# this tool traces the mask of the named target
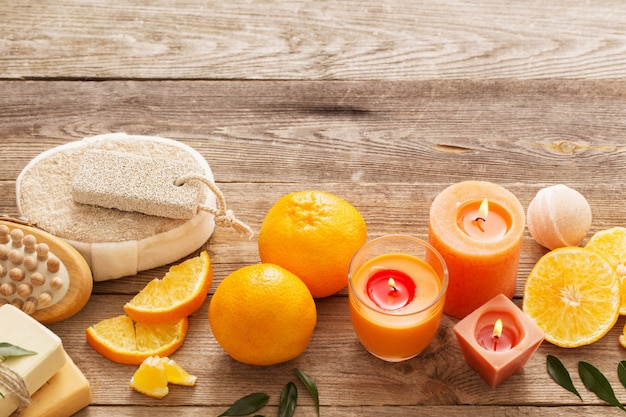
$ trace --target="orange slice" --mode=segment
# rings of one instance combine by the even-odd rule
[[[525,286],[523,304],[523,310],[545,333],[545,339],[558,346],[568,348],[586,345],[596,341],[606,334],[616,322],[619,315],[620,297],[619,278],[615,270],[606,258],[593,251],[578,247],[562,247],[547,253],[535,264],[528,277]]]
[[[150,356],[143,361],[135,372],[130,382],[130,387],[140,393],[153,398],[164,398],[169,392],[167,376],[163,362],[158,356],[154,357]]]
[[[585,248],[597,251],[606,257],[616,269],[617,272],[620,277],[621,298],[620,315],[626,315],[626,228],[622,227],[615,227],[609,229],[598,231],[591,237],[585,246]]]
[[[124,306],[124,310],[129,317],[138,322],[147,323],[168,323],[175,322],[191,314],[201,307],[207,296],[212,280],[212,270],[208,253],[204,251],[198,256],[187,260],[179,264],[172,266],[162,279],[155,279],[150,282],[134,297]]]
[[[103,320],[96,324],[89,327],[86,331],[87,342],[99,353],[105,357],[117,363],[139,365],[150,356],[166,356],[174,352],[183,344],[188,328],[188,321],[187,316],[175,323],[157,324],[148,324],[135,322],[129,317],[124,315]]]

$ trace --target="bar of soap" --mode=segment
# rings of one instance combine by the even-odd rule
[[[6,358],[5,364],[23,378],[31,396],[57,373],[66,363],[66,355],[59,337],[37,321],[19,309],[9,304],[0,306],[0,342],[9,343],[38,353],[34,355]],[[0,385],[0,390],[5,398],[0,398],[0,417],[9,417],[18,407],[18,399],[12,394],[4,386]]]
[[[90,404],[91,400],[91,395],[90,384],[83,374],[66,353],[66,362],[62,369],[58,372],[31,397],[31,404],[21,412],[21,417],[69,417]]]
[[[86,151],[82,157],[77,171],[72,179],[71,192],[73,200],[78,203],[139,213],[175,219],[189,219],[196,215],[199,203],[203,196],[200,184],[192,182],[181,185],[174,184],[177,179],[188,174],[202,174],[200,167],[180,161],[162,158],[154,158],[128,153],[93,149]]]

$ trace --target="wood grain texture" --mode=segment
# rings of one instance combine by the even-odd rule
[[[586,417],[590,415],[615,416],[621,416],[623,412],[615,407],[580,406],[580,407],[569,406],[557,408],[533,406],[529,407],[471,406],[407,406],[399,407],[377,406],[358,406],[354,407],[326,406],[321,407],[320,415],[343,417],[405,417],[409,415],[416,417],[430,417],[434,415],[444,415],[452,417],[464,417],[472,415],[478,415],[482,417],[511,417],[516,416],[539,417],[560,417],[564,415],[575,417]],[[121,417],[153,417],[155,412],[154,407],[142,406],[131,409],[127,407],[111,406],[102,407],[93,406],[74,415],[77,417],[97,417],[114,415]],[[217,416],[226,409],[222,407],[215,407],[174,406],[161,408],[163,413],[193,417]],[[313,417],[317,416],[313,407],[307,406],[298,406],[296,415],[304,417]],[[266,416],[278,415],[278,406],[266,406],[263,410]]]
[[[270,405],[278,405],[278,396],[284,384],[292,380],[297,381],[293,367],[303,369],[317,381],[321,405],[331,407],[432,405],[488,405],[545,406],[577,403],[578,399],[552,382],[545,369],[545,354],[556,354],[570,370],[586,404],[602,404],[593,394],[585,390],[576,374],[576,363],[583,358],[595,364],[606,374],[614,387],[619,387],[616,370],[623,349],[616,344],[624,322],[623,317],[608,335],[592,346],[567,350],[544,343],[521,372],[511,377],[496,389],[492,389],[464,363],[452,329],[457,320],[444,316],[438,335],[421,355],[409,361],[394,364],[382,362],[366,352],[358,342],[350,324],[347,297],[334,296],[317,301],[318,322],[310,345],[302,355],[289,362],[269,367],[257,367],[238,363],[227,356],[213,337],[207,318],[209,300],[190,317],[188,334],[184,345],[175,354],[176,361],[196,374],[199,380],[194,388],[175,387],[169,395],[159,402],[158,406],[198,406],[227,407],[238,398],[252,392],[263,391],[271,395]],[[70,355],[93,384],[93,405],[113,406],[121,404],[154,405],[154,401],[129,390],[125,381],[129,381],[136,367],[114,364],[97,353],[84,341],[84,329],[97,321],[120,314],[128,296],[116,295],[95,295],[85,309],[72,319],[48,326],[61,337]],[[301,386],[300,404],[305,406],[314,404]]]
[[[553,81],[444,81],[368,82],[157,82],[119,81],[97,82],[38,82],[0,81],[0,132],[6,145],[0,152],[0,160],[8,161],[2,172],[5,179],[14,179],[26,162],[41,150],[92,135],[119,131],[168,137],[182,141],[198,149],[210,163],[219,182],[297,182],[308,181],[404,183],[450,183],[471,175],[480,179],[504,179],[508,182],[551,183],[561,181],[597,187],[597,178],[603,178],[624,167],[626,120],[626,83],[622,81]]]
[[[426,238],[430,203],[447,185],[471,178],[500,183],[514,193],[525,208],[540,188],[562,182],[578,190],[589,200],[593,215],[592,232],[614,226],[625,226],[626,110],[626,10],[620,0],[469,1],[373,0],[306,1],[246,0],[211,2],[196,0],[89,1],[61,0],[50,2],[26,0],[0,6],[0,212],[16,215],[15,180],[27,163],[45,150],[92,135],[114,132],[170,137],[193,147],[208,160],[230,209],[257,232],[269,208],[281,195],[301,189],[322,189],[347,199],[365,216],[369,239],[391,233],[404,233]],[[383,363],[367,353],[358,343],[350,324],[346,290],[317,302],[319,319],[309,348],[294,361],[271,367],[252,367],[230,359],[214,339],[206,316],[211,294],[230,272],[259,261],[256,239],[243,239],[231,230],[218,228],[204,247],[211,257],[214,276],[208,300],[190,319],[189,335],[174,359],[199,378],[195,388],[173,386],[168,397],[157,401],[134,392],[127,386],[135,367],[115,364],[100,356],[85,342],[85,329],[100,320],[124,313],[123,305],[151,279],[164,276],[168,265],[118,280],[96,283],[87,306],[71,319],[49,325],[92,384],[93,402],[78,417],[178,415],[193,416],[219,415],[235,400],[251,392],[266,391],[272,398],[262,414],[276,416],[280,390],[290,379],[300,385],[296,416],[316,416],[313,402],[293,372],[295,366],[307,371],[319,385],[322,416],[554,416],[621,415],[623,411],[606,405],[585,389],[575,371],[579,360],[588,360],[606,374],[622,401],[626,396],[615,371],[625,352],[617,342],[626,320],[623,316],[609,334],[593,345],[565,350],[544,342],[523,370],[493,390],[465,364],[452,331],[456,319],[445,317],[436,339],[421,356],[399,364]],[[525,232],[514,301],[521,306],[525,278],[545,251]],[[583,402],[551,381],[544,364],[547,353],[557,355],[571,371]]]
[[[561,77],[572,78],[623,78],[626,74],[626,34],[623,29],[626,13],[619,0],[600,0],[499,2],[495,0],[453,1],[394,0],[380,1],[343,0],[318,2],[269,0],[214,2],[159,0],[145,2],[59,0],[51,3],[27,0],[4,7],[0,14],[0,76],[14,79],[33,78],[234,79],[274,80],[278,79],[343,80],[414,79],[494,79],[505,78],[532,79]]]

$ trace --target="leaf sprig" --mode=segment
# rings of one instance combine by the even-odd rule
[[[608,403],[621,409],[626,412],[626,408],[622,404],[617,398],[611,384],[602,372],[588,362],[581,361],[577,363],[579,376],[582,382],[587,389],[592,392],[600,399]],[[552,355],[548,354],[546,361],[548,372],[555,382],[567,390],[578,396],[582,402],[582,397],[576,389],[573,383],[569,372],[559,359]],[[617,373],[619,378],[623,386],[626,387],[626,361],[622,361],[618,364]]]
[[[31,351],[15,345],[3,341],[0,345],[0,362],[4,362],[5,358],[14,357],[34,355],[38,352]],[[0,392],[0,398],[5,398],[2,392]]]
[[[234,416],[243,416],[255,413],[263,408],[269,400],[269,396],[265,393],[261,392],[257,392],[245,396],[239,399],[228,409],[217,417]],[[298,396],[297,387],[294,382],[289,381],[283,388],[281,392],[280,397],[278,413],[279,417],[292,417],[295,411]],[[295,371],[298,377],[307,389],[313,398],[315,402],[317,414],[319,417],[319,396],[317,387],[313,379],[302,370],[295,368]],[[254,417],[262,417],[259,414]]]
[[[23,348],[19,346],[14,345],[10,343],[2,342],[0,345],[0,361],[3,361],[3,358],[24,356],[33,355],[37,354],[37,352],[31,351]]]

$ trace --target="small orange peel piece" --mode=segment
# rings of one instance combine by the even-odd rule
[[[626,348],[626,324],[623,329],[623,331],[622,335],[619,336],[619,342],[622,347]]]

